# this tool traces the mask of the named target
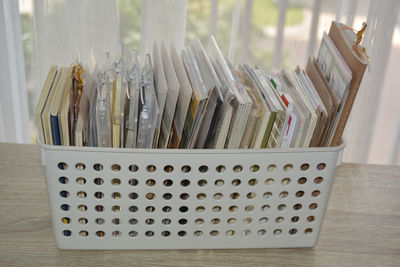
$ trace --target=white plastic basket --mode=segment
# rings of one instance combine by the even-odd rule
[[[337,147],[276,150],[186,150],[124,149],[52,146],[40,144],[45,171],[56,245],[61,249],[202,249],[312,247],[316,244],[323,220],[337,166],[340,162],[345,143]]]

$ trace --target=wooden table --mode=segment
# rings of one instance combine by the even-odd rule
[[[268,264],[290,266],[400,266],[400,167],[354,164],[343,164],[338,170],[318,245],[314,248],[306,249],[209,250],[163,251],[60,251],[55,246],[48,203],[44,173],[40,163],[40,152],[38,146],[32,145],[0,144],[0,266],[24,266],[28,265],[41,266],[115,265],[168,266],[256,266]]]

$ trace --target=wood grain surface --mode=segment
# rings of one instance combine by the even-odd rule
[[[343,164],[338,170],[319,240],[317,247],[306,249],[200,250],[132,251],[61,251],[56,248],[51,223],[44,173],[40,163],[40,151],[37,145],[0,144],[0,266],[7,266],[177,266],[263,266],[267,265],[286,266],[400,266],[400,167],[394,166],[363,165],[357,164]]]

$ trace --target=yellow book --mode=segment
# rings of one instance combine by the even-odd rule
[[[121,75],[117,73],[113,86],[113,95],[112,116],[112,133],[113,147],[115,148],[119,148],[120,146],[121,120],[121,97],[120,99],[121,91]]]

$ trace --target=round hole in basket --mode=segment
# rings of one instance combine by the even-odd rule
[[[309,234],[313,232],[313,229],[311,228],[306,228],[304,232],[307,234]]]
[[[60,206],[63,211],[67,211],[70,210],[70,206],[67,204],[63,204]]]
[[[82,212],[87,210],[87,206],[85,205],[79,205],[78,208],[78,210]]]
[[[93,169],[96,171],[102,171],[103,169],[103,165],[99,163],[97,163],[93,165]]]
[[[223,198],[223,194],[221,193],[215,193],[213,196],[214,199],[219,200]]]
[[[251,166],[250,167],[250,172],[258,172],[260,170],[260,166],[256,164],[255,164]]]
[[[170,193],[166,193],[163,195],[163,199],[168,200],[170,200],[172,198],[172,194]]]
[[[187,179],[185,179],[181,181],[181,186],[186,187],[190,185],[190,181]]]
[[[233,186],[239,186],[241,184],[241,180],[239,179],[233,179],[235,180],[231,180],[233,181],[231,182]]]
[[[113,192],[111,196],[112,196],[113,199],[120,199],[121,198],[121,194],[118,192]]]
[[[178,234],[178,236],[183,237],[185,237],[187,235],[186,231],[179,231]]]
[[[258,183],[257,179],[253,178],[254,179],[250,179],[248,183],[250,186],[254,186]]]
[[[244,168],[240,165],[236,165],[233,167],[233,171],[236,172],[241,172],[243,169]]]
[[[204,193],[201,193],[197,194],[197,199],[202,200],[204,200],[206,198],[206,194]]]
[[[156,195],[154,193],[150,192],[145,195],[145,196],[148,200],[152,200],[155,199]]]
[[[211,224],[219,224],[220,223],[220,219],[218,218],[214,218],[211,220]]]
[[[305,184],[307,182],[307,178],[303,177],[302,177],[298,179],[298,183],[301,184]]]
[[[301,170],[304,171],[308,170],[310,166],[308,163],[303,163],[300,167]]]
[[[87,224],[88,222],[89,221],[85,218],[79,218],[78,221],[80,224]]]
[[[65,224],[69,224],[71,220],[69,217],[64,217],[60,220]]]
[[[69,181],[70,180],[66,177],[60,177],[59,180],[60,183],[63,184],[67,184]]]
[[[308,216],[307,219],[308,222],[313,222],[315,219],[315,217],[313,216]]]
[[[96,205],[95,208],[96,211],[99,212],[103,212],[104,210],[104,206],[100,205]]]
[[[199,237],[203,235],[203,232],[199,230],[197,231],[195,231],[194,234],[195,237]]]
[[[235,232],[234,230],[229,230],[227,231],[226,232],[226,236],[232,236],[236,233]]]
[[[102,192],[95,192],[94,194],[95,198],[100,199],[104,197],[104,193]]]
[[[160,234],[165,237],[171,236],[169,235],[172,234],[168,231],[164,231]]]
[[[86,179],[82,177],[79,177],[76,179],[76,183],[80,185],[84,185],[86,183]]]
[[[222,206],[215,206],[213,207],[212,208],[212,212],[220,212],[222,208],[220,207]]]
[[[240,194],[236,192],[235,192],[231,194],[230,197],[231,199],[235,200],[239,198],[240,196]]]
[[[317,177],[314,179],[314,183],[319,184],[323,182],[323,178],[321,177]]]
[[[220,233],[216,230],[214,230],[210,232],[210,235],[214,237],[218,236],[219,234]]]
[[[147,237],[151,237],[154,236],[154,232],[152,231],[146,231],[145,234]]]
[[[231,206],[229,208],[230,213],[231,212],[236,212],[238,209],[239,208],[235,205]]]
[[[105,232],[103,231],[97,231],[96,234],[98,237],[104,237],[105,236]]]
[[[300,216],[295,216],[291,218],[291,221],[294,222],[298,222],[300,218],[298,217]]]
[[[111,181],[111,184],[114,186],[119,186],[121,184],[121,180],[117,178],[113,178]]]
[[[242,232],[243,237],[244,236],[249,236],[251,233],[252,232],[248,229],[244,230]]]
[[[164,206],[162,209],[162,211],[166,213],[171,212],[172,208],[169,206]]]
[[[229,218],[227,221],[228,224],[235,224],[237,220],[235,219],[237,218]]]
[[[215,186],[218,186],[219,187],[224,185],[224,180],[220,179],[217,179],[215,182]]]
[[[285,204],[282,204],[278,205],[277,209],[280,211],[282,211],[286,209],[286,205]]]
[[[318,204],[317,203],[313,203],[309,205],[309,208],[312,210],[316,209],[318,206]]]
[[[254,210],[254,206],[252,205],[248,205],[245,207],[245,210],[246,212],[250,212]]]
[[[256,197],[256,193],[254,192],[250,192],[247,194],[247,198],[250,199],[254,199]]]
[[[64,230],[63,233],[64,236],[68,237],[72,235],[72,232],[69,230]]]
[[[65,198],[69,197],[70,193],[68,191],[62,190],[64,191],[60,191],[60,196],[64,198]]]
[[[263,198],[268,199],[272,198],[273,195],[272,192],[266,192],[263,194]]]
[[[326,164],[324,163],[319,163],[317,166],[317,170],[324,170],[326,168]]]
[[[252,222],[252,218],[248,217],[243,219],[243,224],[251,224]]]
[[[154,165],[148,165],[146,168],[147,172],[152,173],[156,171],[156,166]]]
[[[151,213],[155,211],[155,207],[151,206],[148,206],[145,208],[146,212]]]
[[[297,229],[295,228],[293,228],[289,230],[289,234],[291,235],[295,235],[297,233]]]
[[[134,200],[138,198],[138,194],[134,192],[131,192],[131,194],[130,192],[128,196],[129,198]]]
[[[138,222],[138,220],[134,218],[130,218],[132,219],[129,219],[128,223],[132,225],[136,225]]]
[[[169,187],[173,185],[173,181],[171,179],[167,179],[163,181],[163,185],[167,187]]]
[[[267,217],[263,217],[259,219],[259,223],[262,224],[267,224],[268,222],[268,218]]]
[[[302,208],[302,204],[298,203],[296,204],[292,207],[296,210],[300,210]]]
[[[130,185],[133,186],[137,186],[138,184],[138,180],[136,179],[130,179],[129,182]]]
[[[274,164],[270,164],[269,166],[268,164],[267,171],[272,172],[276,170],[277,166]]]
[[[257,231],[257,235],[261,236],[265,235],[267,231],[265,229],[261,229]]]
[[[181,171],[185,173],[189,173],[191,171],[191,167],[188,165],[184,165],[183,167],[182,165]]]
[[[203,179],[202,179],[198,181],[198,185],[201,187],[203,187],[207,185],[207,180]]]
[[[79,235],[82,237],[87,237],[88,236],[88,232],[83,230],[79,232]]]
[[[58,168],[61,170],[65,170],[69,167],[68,166],[65,162],[61,162],[57,164]]]
[[[180,193],[180,197],[182,200],[186,200],[189,199],[189,194],[187,193],[182,193],[181,195]]]
[[[320,195],[320,191],[319,190],[315,190],[310,194],[314,197],[318,197]]]
[[[86,198],[87,196],[86,192],[82,191],[78,191],[80,192],[77,192],[77,197],[83,199],[81,198]]]
[[[169,173],[173,172],[174,168],[174,167],[170,165],[166,165],[164,168],[164,171],[168,173]]]
[[[269,211],[270,209],[270,205],[266,204],[261,206],[261,211]]]
[[[137,172],[139,169],[139,167],[137,165],[133,164],[128,167],[129,171],[133,172]]]
[[[275,223],[282,223],[284,220],[284,218],[282,217],[278,217],[275,219]]]
[[[283,232],[282,231],[281,229],[275,229],[273,233],[275,234],[273,235],[279,235]]]
[[[112,221],[113,224],[118,225],[120,224],[120,219],[118,218],[113,218]]]
[[[138,211],[138,207],[136,206],[131,206],[127,209],[131,212],[137,212]]]
[[[283,179],[282,179],[281,183],[284,185],[288,185],[290,183],[291,179],[287,177]]]
[[[83,170],[86,168],[85,164],[81,163],[77,163],[75,166],[76,170],[82,171]]]
[[[183,213],[187,212],[189,208],[186,206],[181,206],[179,209],[179,211]]]
[[[112,234],[113,237],[119,237],[123,234],[119,231],[113,231]]]
[[[196,225],[201,225],[205,222],[204,221],[202,218],[198,218],[194,221]]]
[[[127,234],[131,237],[136,237],[138,234],[138,232],[136,231],[131,231]]]
[[[153,220],[155,219],[149,218],[145,220],[145,223],[149,225],[155,224],[154,223],[155,221]]]
[[[265,183],[267,186],[270,185],[274,184],[274,182],[275,182],[273,178],[269,178],[267,179],[266,179]]]
[[[216,167],[216,171],[219,173],[221,173],[225,171],[226,169],[227,168],[223,165],[220,165]]]
[[[208,171],[208,166],[205,165],[201,165],[199,168],[199,172],[204,173]]]
[[[157,182],[153,179],[150,179],[146,180],[146,185],[151,187],[155,185],[156,183]]]
[[[283,167],[284,171],[288,172],[293,170],[293,165],[291,164],[287,164]]]
[[[105,220],[102,218],[98,218],[95,220],[96,224],[101,225],[105,223]]]
[[[204,212],[205,211],[205,207],[203,206],[200,206],[196,207],[195,211],[196,209],[196,212]]]
[[[300,190],[301,191],[297,191],[295,195],[297,195],[295,196],[299,198],[304,196],[304,191]]]
[[[115,172],[119,172],[121,170],[121,166],[118,164],[115,164],[111,165],[111,170]]]
[[[187,219],[181,218],[183,219],[179,219],[178,223],[182,225],[185,225],[187,223]]]
[[[94,181],[95,184],[98,185],[102,185],[104,182],[105,181],[101,178],[95,178]]]
[[[287,191],[284,191],[280,192],[279,196],[280,198],[284,198],[288,197],[288,192]]]
[[[117,212],[117,213],[121,211],[121,207],[119,205],[116,205],[112,206],[112,211]]]

